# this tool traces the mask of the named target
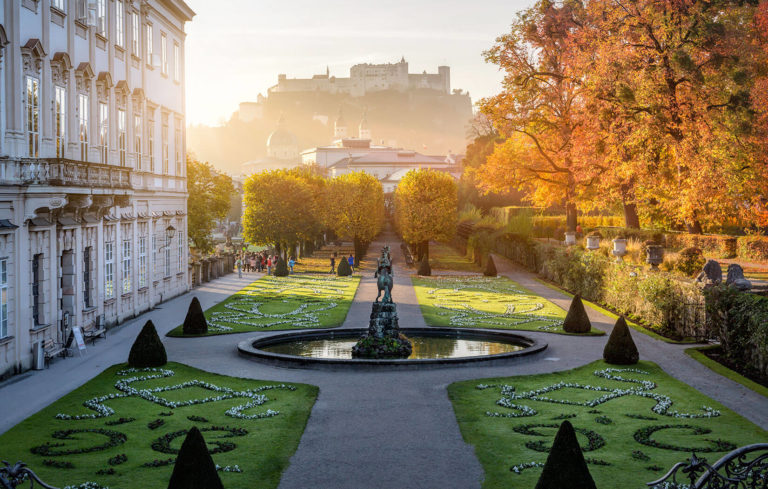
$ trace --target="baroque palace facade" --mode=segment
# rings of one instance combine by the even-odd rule
[[[65,342],[76,325],[85,331],[129,319],[188,289],[185,138],[184,26],[195,14],[182,0],[4,0],[0,9],[0,378],[27,369],[32,366],[34,342]]]

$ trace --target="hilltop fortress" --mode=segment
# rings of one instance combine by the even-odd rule
[[[292,92],[323,92],[333,94],[345,94],[355,97],[361,97],[372,92],[391,90],[402,92],[415,89],[429,89],[438,91],[450,95],[450,66],[438,66],[438,73],[410,74],[408,62],[402,57],[398,63],[376,64],[358,64],[351,67],[349,78],[339,78],[331,75],[328,67],[325,74],[315,75],[311,78],[289,78],[284,74],[278,74],[278,84],[268,89],[268,94]]]

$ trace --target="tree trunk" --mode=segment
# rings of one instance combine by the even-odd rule
[[[625,227],[627,228],[640,229],[639,218],[637,212],[637,207],[635,203],[624,203],[623,207],[624,211],[624,217]]]
[[[355,267],[360,267],[360,261],[362,257],[365,253],[365,245],[359,238],[355,237],[353,240],[354,250],[354,261]]]
[[[577,220],[577,211],[576,204],[569,201],[566,205],[566,231],[572,232],[576,232]]]
[[[696,217],[686,221],[686,228],[688,233],[693,234],[702,234],[703,232],[701,224]]]
[[[421,260],[429,260],[429,240],[426,240],[422,242],[420,246],[421,248],[420,252],[421,256]]]

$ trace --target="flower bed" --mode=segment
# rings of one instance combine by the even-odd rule
[[[279,277],[269,276],[259,279],[227,299],[206,311],[209,335],[246,332],[260,330],[275,330],[336,327],[343,323],[358,286],[360,277],[356,276],[343,277],[312,275],[292,275],[287,277]],[[170,336],[184,336],[180,325],[168,334]]]
[[[625,481],[626,487],[640,489],[647,481],[658,479],[658,469],[666,470],[695,450],[713,462],[736,446],[768,441],[768,433],[663,372],[658,366],[650,362],[640,362],[636,368],[615,368],[600,361],[573,370],[550,374],[457,382],[448,388],[464,439],[473,445],[486,473],[483,488],[534,487],[561,419],[568,418],[575,429],[597,487],[615,487],[616,481]]]
[[[562,325],[566,312],[557,306],[521,287],[517,283],[506,278],[470,277],[414,277],[412,279],[425,321],[431,326],[444,327],[516,329],[564,333]],[[603,333],[593,329],[594,335]]]
[[[316,396],[318,388],[301,384],[278,384],[215,375],[179,364],[170,363],[161,369],[129,369],[122,365],[113,366],[86,384],[21,423],[0,437],[3,458],[26,461],[47,483],[60,487],[80,481],[91,481],[111,487],[140,487],[149,489],[166,487],[179,449],[189,428],[196,425],[203,433],[215,463],[220,464],[222,481],[227,488],[276,487],[281,474],[297,446]],[[160,411],[176,415],[157,418]]]

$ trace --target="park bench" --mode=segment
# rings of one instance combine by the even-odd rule
[[[752,489],[765,488],[768,481],[768,443],[759,443],[741,447],[727,454],[711,465],[703,458],[698,458],[694,452],[687,462],[680,462],[676,464],[661,478],[646,485],[653,489],[686,487],[692,489]],[[678,472],[681,472],[688,481],[677,481]]]
[[[91,340],[92,344],[94,344],[97,338],[102,337],[106,340],[106,327],[104,323],[104,315],[99,315],[96,322],[92,324],[92,326],[84,331],[83,334],[85,341]]]
[[[61,343],[56,342],[51,338],[44,340],[43,346],[45,366],[48,367],[51,360],[57,356],[65,357],[67,354],[67,350],[65,346]]]

